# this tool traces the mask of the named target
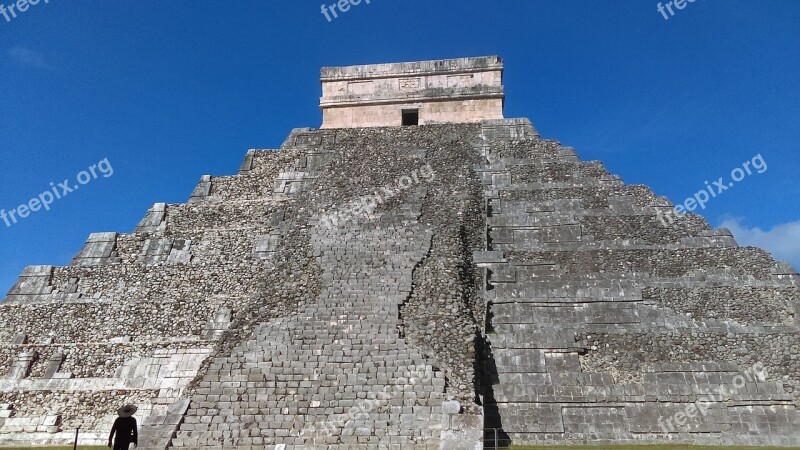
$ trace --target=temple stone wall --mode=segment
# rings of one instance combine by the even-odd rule
[[[429,102],[417,101],[411,101],[398,103],[345,107],[332,107],[325,110],[325,121],[323,128],[379,127],[384,126],[402,126],[402,114],[404,110],[415,109],[419,111],[420,125],[459,122],[467,123],[502,117],[503,99],[467,99],[465,100]]]
[[[504,90],[502,83],[503,64],[499,57],[494,56],[408,63],[383,64],[359,66],[322,68],[321,78],[323,95],[320,104],[323,114],[322,128],[340,128],[401,126],[403,110],[418,110],[420,125],[439,123],[466,123],[503,118]]]

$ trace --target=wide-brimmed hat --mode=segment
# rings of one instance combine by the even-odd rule
[[[135,414],[138,409],[136,406],[132,405],[126,405],[118,409],[118,415],[121,417],[130,417],[134,414]]]

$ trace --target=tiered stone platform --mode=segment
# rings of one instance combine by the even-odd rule
[[[627,186],[596,162],[581,162],[572,149],[538,138],[531,127],[522,123],[514,129],[485,125],[487,164],[476,167],[486,187],[488,240],[487,251],[476,254],[477,264],[485,269],[490,353],[487,376],[494,382],[486,403],[487,426],[501,429],[502,436],[515,443],[620,443],[669,442],[741,445],[799,445],[800,414],[797,410],[800,334],[796,320],[800,278],[788,264],[777,262],[761,249],[738,247],[727,230],[712,230],[700,216],[689,215],[663,220],[672,205],[643,186]]]
[[[249,150],[237,176],[203,176],[185,204],[154,204],[132,233],[93,233],[68,267],[29,266],[0,305],[0,446],[70,444],[79,426],[82,445],[104,445],[117,408],[129,402],[139,406],[141,449],[482,449],[484,428],[513,444],[578,443],[662,443],[800,446],[800,330],[797,323],[800,275],[762,250],[738,247],[728,231],[711,229],[702,217],[667,215],[672,205],[643,186],[626,185],[597,162],[581,162],[573,150],[541,138],[527,119],[483,120],[502,115],[502,63],[496,57],[325,70],[325,128],[294,130],[279,150]],[[409,121],[409,107],[424,126],[380,127]],[[374,128],[332,128],[339,120]],[[361,106],[379,109],[377,117]]]

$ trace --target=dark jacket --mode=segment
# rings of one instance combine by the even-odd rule
[[[131,417],[118,417],[114,423],[109,438],[109,442],[110,444],[116,432],[116,438],[114,441],[114,450],[128,450],[130,444],[138,445],[138,435],[136,418]]]

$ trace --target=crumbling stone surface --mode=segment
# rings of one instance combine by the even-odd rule
[[[158,390],[120,390],[71,392],[42,390],[43,391],[24,391],[4,392],[0,393],[0,402],[12,405],[15,417],[35,417],[60,416],[59,427],[68,430],[75,430],[79,425],[83,429],[89,430],[101,424],[105,426],[98,418],[96,412],[118,403],[131,404],[146,404],[159,395]],[[23,434],[23,430],[15,430],[2,429],[0,434]]]
[[[609,198],[620,197],[626,197],[632,206],[646,207],[658,198],[647,187],[638,185],[627,185],[569,186],[555,185],[547,189],[502,191],[498,194],[502,200],[515,200],[546,203],[549,201],[567,199],[577,199],[581,200],[585,209],[590,210],[597,208],[609,208]]]
[[[479,213],[482,200],[481,187],[469,168],[479,157],[475,147],[479,134],[479,126],[444,125],[419,129],[339,130],[322,134],[315,152],[325,153],[325,168],[314,173],[314,183],[297,190],[292,200],[303,207],[297,214],[299,226],[308,230],[315,260],[321,269],[321,290],[298,298],[298,313],[274,320],[259,311],[260,322],[253,325],[255,337],[245,338],[228,352],[218,351],[205,376],[198,378],[186,420],[173,441],[175,447],[286,445],[304,448],[327,445],[351,448],[391,443],[438,448],[443,413],[440,406],[446,394],[466,398],[472,415],[483,417],[476,401],[474,360],[477,328],[471,309],[476,307],[476,291],[462,288],[461,275],[472,271],[468,261],[472,248],[480,245],[482,220],[469,213],[468,207]],[[244,424],[204,419],[212,410],[227,418],[247,415]],[[302,368],[285,367],[285,361],[304,361]],[[361,201],[373,195],[371,207],[360,207]],[[394,394],[382,401],[378,389]],[[353,408],[369,413],[349,414]]]
[[[627,186],[594,162],[580,163],[573,150],[535,137],[521,138],[518,132],[498,133],[497,127],[484,125],[488,164],[476,167],[486,187],[488,240],[486,251],[474,254],[476,263],[484,271],[488,345],[485,378],[492,381],[485,392],[486,427],[496,429],[502,441],[516,444],[659,443],[796,446],[800,443],[798,401],[798,336],[797,309],[800,304],[800,275],[762,250],[738,247],[727,230],[712,230],[701,216],[670,214],[671,204],[642,186]]]
[[[771,288],[763,286],[722,286],[715,288],[647,288],[642,290],[643,299],[684,314],[698,321],[726,321],[743,325],[777,326],[794,324],[797,313],[796,307],[800,304],[800,291],[792,288]]]
[[[602,176],[610,175],[601,162],[548,161],[540,164],[532,165],[519,165],[510,167],[509,172],[514,183],[525,183],[529,182],[538,183],[546,183],[569,182],[578,177],[588,180],[593,179],[600,180]]]
[[[8,314],[26,317],[24,321],[11,322],[9,327],[3,330],[3,335],[11,336],[21,333],[29,333],[31,343],[44,344],[43,340],[50,341],[48,345],[53,345],[78,342],[91,343],[103,343],[111,338],[125,336],[134,340],[183,340],[190,337],[201,338],[208,325],[220,309],[233,307],[233,301],[226,299],[219,301],[202,301],[192,297],[185,299],[178,298],[168,302],[150,300],[129,303],[124,311],[118,311],[114,302],[107,300],[91,300],[61,304],[55,303],[41,304],[34,308],[21,304],[8,305],[6,310]],[[98,318],[94,327],[66,327],[59,329],[52,326],[54,317],[66,323],[79,323],[89,318]]]
[[[690,275],[697,270],[734,270],[742,276],[749,276],[756,280],[770,280],[772,275],[770,271],[774,263],[769,254],[762,250],[754,248],[694,248],[669,250],[657,249],[613,249],[591,250],[583,252],[508,252],[506,256],[512,261],[545,261],[554,263],[571,273],[611,273],[630,272],[649,273],[657,277],[678,277]]]
[[[772,379],[786,384],[786,392],[792,393],[800,377],[800,365],[795,357],[800,349],[800,333],[784,331],[771,333],[745,329],[745,332],[734,333],[690,331],[686,330],[658,333],[629,333],[623,334],[603,333],[578,336],[590,350],[581,361],[585,372],[612,372],[617,380],[624,382],[641,381],[647,373],[664,364],[697,363],[707,363],[711,361],[721,361],[735,368],[746,369],[760,363]]]
[[[672,226],[657,217],[639,216],[617,216],[619,217],[596,215],[598,216],[586,215],[581,218],[580,224],[583,232],[592,236],[597,241],[604,241],[618,239],[626,239],[635,240],[647,244],[671,244],[677,242],[680,238],[692,237],[698,231],[685,222],[681,222],[678,226]]]
[[[106,234],[93,236],[74,265],[62,268],[30,268],[0,308],[0,375],[13,376],[21,381],[6,380],[9,393],[21,395],[8,400],[13,406],[11,417],[25,430],[42,423],[41,406],[70,419],[25,437],[20,430],[4,434],[0,426],[0,441],[51,444],[70,442],[73,424],[82,423],[84,441],[102,444],[117,407],[126,401],[138,402],[140,423],[155,425],[204,368],[202,363],[210,353],[249,333],[248,324],[256,310],[278,317],[293,309],[308,285],[313,290],[315,267],[308,269],[312,257],[307,235],[300,230],[285,240],[306,241],[285,251],[259,255],[255,248],[260,236],[286,232],[287,224],[283,217],[287,199],[275,192],[275,183],[285,168],[290,170],[304,150],[289,146],[283,151],[262,152],[249,160],[244,183],[226,185],[227,192],[245,197],[241,200],[214,201],[213,196],[222,197],[221,191],[213,191],[214,177],[205,177],[193,195],[191,205],[154,205],[133,235]],[[84,401],[78,411],[66,398],[78,398],[85,392],[100,395],[101,401]],[[53,397],[43,395],[56,386],[63,390]],[[133,393],[142,391],[149,395],[132,397]],[[234,322],[236,331],[224,333]]]
[[[126,362],[138,357],[149,355],[158,350],[169,349],[175,350],[180,349],[194,348],[198,345],[210,345],[210,343],[198,340],[165,342],[143,340],[133,343],[111,343],[109,338],[106,342],[99,343],[78,341],[67,344],[32,346],[25,346],[10,348],[2,348],[7,361],[12,361],[16,355],[22,352],[32,352],[36,355],[30,369],[30,377],[35,378],[44,377],[50,357],[55,353],[63,353],[65,357],[59,368],[60,372],[68,373],[77,378],[114,378],[116,373]],[[11,364],[5,363],[6,368]]]

